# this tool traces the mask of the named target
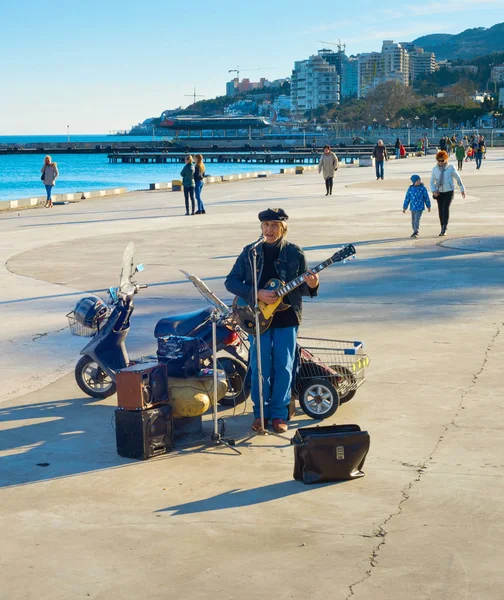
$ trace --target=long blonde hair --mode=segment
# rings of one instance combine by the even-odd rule
[[[200,154],[198,154],[195,156],[196,160],[196,166],[198,166],[200,170],[201,175],[202,174],[204,173],[206,169],[204,164],[202,155]]]
[[[56,163],[51,161],[53,160],[52,159],[50,155],[46,155],[44,159],[43,167],[44,166],[56,166]]]

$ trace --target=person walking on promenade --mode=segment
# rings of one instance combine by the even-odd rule
[[[278,433],[287,431],[288,408],[290,401],[296,350],[297,331],[302,319],[302,296],[317,296],[319,284],[318,275],[307,269],[307,262],[302,249],[286,240],[288,216],[282,208],[262,210],[258,216],[264,241],[257,246],[258,290],[258,299],[268,304],[272,304],[278,299],[276,293],[264,288],[271,278],[278,278],[287,283],[304,274],[304,282],[285,296],[283,300],[288,306],[287,310],[277,311],[274,315],[270,327],[260,335],[261,358],[263,381],[264,423],[271,419],[274,430]],[[257,303],[254,295],[251,253],[253,244],[249,244],[243,250],[225,281],[225,286],[228,291],[244,300],[252,307]],[[257,431],[261,429],[258,369],[254,337],[250,349],[250,360],[254,417],[252,428]]]
[[[400,152],[401,142],[399,137],[396,138],[395,147],[395,155],[396,159],[399,159],[400,157]]]
[[[484,137],[480,136],[476,143],[475,156],[476,164],[476,168],[478,171],[481,167],[483,157],[486,150],[485,148],[485,144]]]
[[[466,155],[466,152],[463,143],[463,141],[459,141],[459,142],[455,149],[455,154],[457,159],[458,165],[457,170],[460,171],[462,170],[463,166],[464,159]]]
[[[333,180],[335,172],[338,168],[338,159],[335,153],[331,151],[331,147],[328,145],[324,145],[324,150],[319,162],[318,168],[318,172],[323,174],[323,177],[325,181],[326,191],[325,196],[332,195],[333,185]]]
[[[439,148],[441,151],[445,151],[447,146],[447,141],[445,136],[443,135],[440,139],[439,144]]]
[[[195,204],[194,189],[195,185],[193,160],[191,155],[187,155],[185,158],[185,165],[180,173],[182,180],[186,211],[186,216],[195,214]],[[191,214],[189,211],[189,196],[191,200]]]
[[[197,154],[195,158],[196,158],[196,163],[194,173],[195,189],[195,193],[197,204],[198,209],[195,214],[197,215],[202,214],[206,214],[205,208],[203,202],[201,198],[201,192],[204,185],[204,181],[205,167],[203,160],[202,154]]]
[[[421,180],[420,175],[415,174],[410,177],[412,183],[407,190],[403,206],[403,213],[406,213],[408,206],[410,207],[413,232],[411,236],[413,238],[418,238],[419,234],[419,228],[421,217],[426,206],[429,213],[431,210],[431,204],[428,192]]]
[[[438,210],[441,229],[439,236],[445,236],[447,229],[449,218],[449,209],[454,195],[455,185],[454,180],[459,185],[463,199],[465,196],[465,188],[460,177],[452,165],[448,165],[448,154],[444,151],[439,151],[436,155],[437,164],[433,167],[431,175],[430,184],[432,195],[436,200],[438,204]]]
[[[380,139],[374,149],[372,155],[375,159],[375,164],[376,176],[377,180],[384,179],[384,161],[388,161],[388,156],[386,148],[382,140]]]
[[[46,193],[47,197],[45,207],[48,208],[53,208],[52,195],[52,189],[56,183],[56,180],[59,175],[59,172],[57,167],[57,163],[52,162],[51,156],[47,155],[44,160],[43,165],[41,169],[41,179],[44,183],[46,189]]]

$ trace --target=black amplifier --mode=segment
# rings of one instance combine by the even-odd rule
[[[117,453],[122,457],[139,459],[144,460],[171,451],[173,446],[172,411],[171,405],[164,405],[160,407],[138,411],[115,410],[115,420]]]
[[[199,349],[199,342],[198,338],[171,335],[157,338],[158,344],[157,355],[158,361],[166,366],[167,376],[185,378],[192,377],[198,374],[200,370]]]

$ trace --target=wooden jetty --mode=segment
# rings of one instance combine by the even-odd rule
[[[205,163],[234,163],[257,164],[318,164],[322,151],[314,151],[223,151],[205,152],[204,157]],[[150,164],[184,163],[188,152],[170,151],[157,152],[113,152],[108,154],[109,163]],[[341,149],[335,148],[334,150],[339,159],[346,163],[352,163],[363,157],[369,158],[373,149],[360,147],[357,149],[345,148]]]

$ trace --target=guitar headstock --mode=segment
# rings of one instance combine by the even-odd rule
[[[351,243],[340,250],[334,253],[331,258],[331,262],[338,262],[343,261],[352,256],[356,254],[356,249]]]

